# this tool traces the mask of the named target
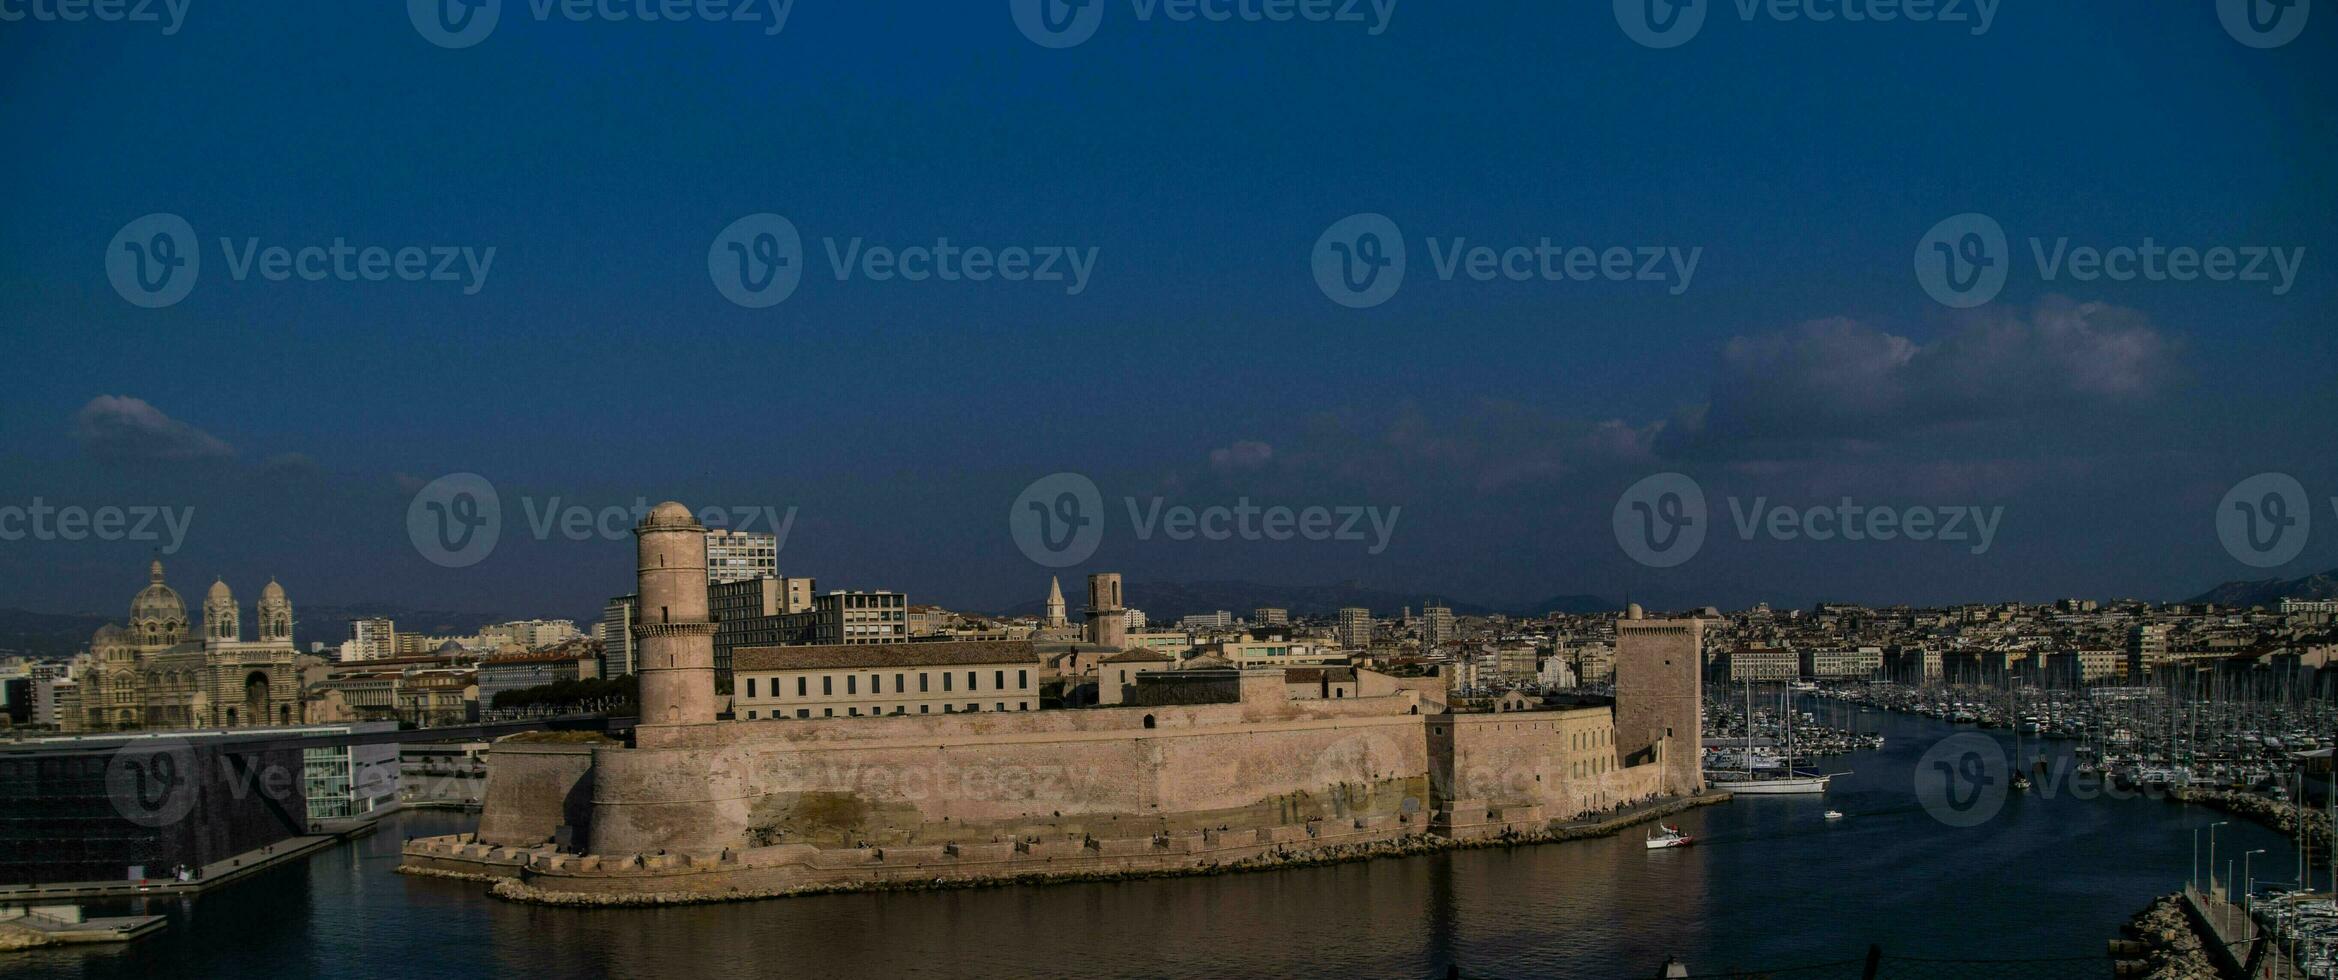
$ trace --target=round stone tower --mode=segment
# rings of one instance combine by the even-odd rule
[[[637,641],[641,723],[643,727],[709,724],[716,720],[713,637],[716,627],[709,621],[706,530],[683,504],[670,501],[655,506],[636,527],[640,612],[634,630]]]

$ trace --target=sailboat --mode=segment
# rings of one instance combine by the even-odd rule
[[[1783,775],[1757,774],[1752,767],[1750,750],[1754,712],[1751,679],[1747,685],[1747,765],[1742,772],[1714,772],[1706,774],[1710,780],[1733,794],[1762,795],[1803,795],[1824,793],[1833,774],[1810,774],[1797,772],[1792,767],[1792,732],[1793,714],[1791,702],[1787,701],[1784,713],[1787,767]]]
[[[1668,824],[1659,824],[1658,828],[1650,832],[1646,844],[1648,850],[1692,846],[1697,839],[1676,826]]]

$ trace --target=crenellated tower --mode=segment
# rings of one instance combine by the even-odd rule
[[[636,527],[639,615],[635,626],[640,698],[640,724],[645,729],[715,722],[714,627],[708,615],[708,577],[705,529],[686,506],[669,500],[654,507]],[[663,743],[674,733],[638,732],[637,744]]]

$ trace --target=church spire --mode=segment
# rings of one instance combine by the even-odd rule
[[[1067,625],[1066,603],[1060,588],[1059,578],[1051,576],[1050,591],[1046,601],[1045,625],[1049,627],[1059,627]]]

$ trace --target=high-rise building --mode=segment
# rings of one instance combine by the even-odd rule
[[[1289,621],[1289,614],[1287,609],[1274,607],[1261,607],[1254,610],[1252,621],[1254,625],[1287,625]]]
[[[639,596],[630,594],[611,598],[605,606],[604,615],[599,628],[602,644],[601,677],[612,678],[635,673],[638,667],[635,651],[634,629],[639,615]]]
[[[396,633],[393,620],[386,618],[353,619],[349,624],[351,646],[350,657],[359,660],[388,659],[396,655]]]
[[[779,546],[776,533],[750,532],[714,528],[706,532],[710,585],[777,575],[776,554]]]
[[[1336,638],[1341,646],[1351,649],[1369,649],[1373,632],[1373,623],[1369,609],[1358,607],[1347,607],[1339,610],[1335,631]]]
[[[1440,605],[1430,605],[1423,608],[1423,625],[1422,636],[1424,652],[1456,640],[1454,616],[1450,608]]]
[[[811,612],[811,636],[798,642],[826,645],[902,643],[908,641],[906,594],[887,591],[857,592],[833,591],[813,598]]]

